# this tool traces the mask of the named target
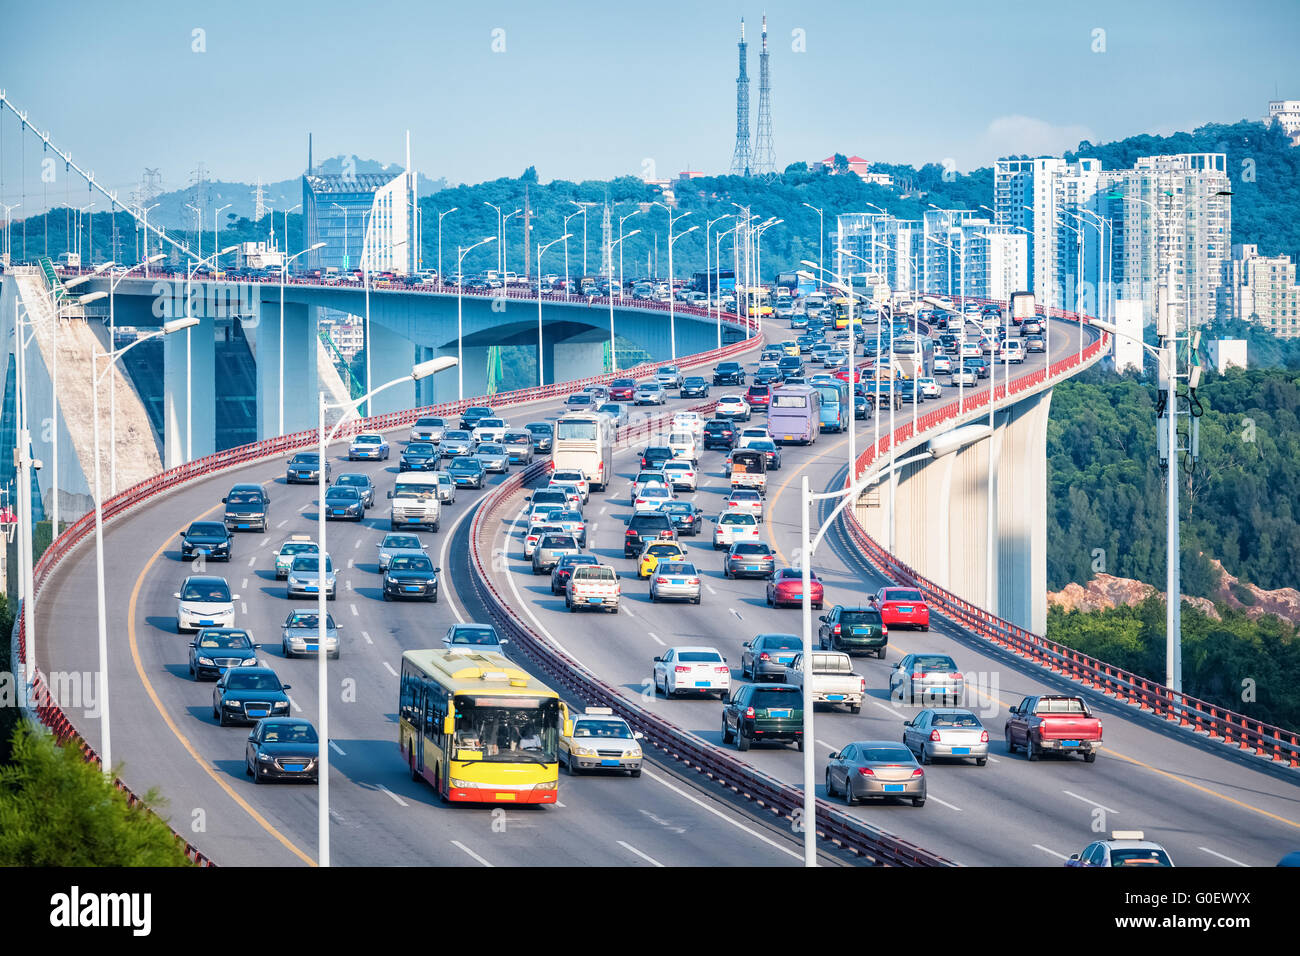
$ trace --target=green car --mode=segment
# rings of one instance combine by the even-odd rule
[[[306,535],[292,535],[290,539],[283,543],[275,556],[275,572],[277,580],[283,580],[287,578],[292,567],[294,559],[299,554],[318,554],[319,546]]]
[[[800,688],[790,684],[745,684],[734,691],[722,714],[722,738],[724,743],[735,741],[739,750],[747,752],[752,744],[771,740],[784,742],[795,741],[799,751],[804,750],[803,729],[803,694]]]
[[[820,617],[819,636],[819,647],[849,653],[874,653],[877,658],[884,658],[888,640],[888,630],[878,609],[869,607],[847,607],[837,604],[829,613]]]

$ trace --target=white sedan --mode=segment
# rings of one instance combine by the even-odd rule
[[[954,371],[951,377],[951,383],[954,387],[958,386],[975,387],[978,383],[978,378],[977,373],[970,369],[962,368]]]
[[[942,397],[942,388],[934,378],[926,377],[918,379],[917,384],[921,395],[926,399]]]
[[[673,417],[671,429],[674,432],[685,431],[692,432],[698,441],[702,437],[704,429],[704,418],[697,412],[677,412]]]
[[[727,513],[735,514],[748,512],[762,518],[764,505],[762,496],[757,490],[744,488],[740,488],[732,491],[725,500]]]
[[[589,500],[590,492],[589,483],[581,470],[557,470],[552,473],[547,487],[568,487],[574,489],[579,495],[584,504]]]
[[[683,646],[669,648],[654,659],[653,678],[656,693],[662,691],[666,697],[671,698],[683,693],[719,694],[720,700],[725,703],[728,699],[731,679],[730,668],[725,659],[716,648],[701,646]]]
[[[349,462],[358,459],[387,460],[390,455],[390,445],[381,433],[362,433],[354,437],[349,446],[348,457]]]
[[[753,513],[747,510],[742,512],[724,512],[716,518],[713,540],[713,549],[728,548],[736,542],[752,542],[760,540],[759,529],[759,518]]]
[[[676,497],[670,489],[664,486],[652,485],[643,489],[633,500],[634,512],[658,511],[662,506]]]
[[[680,489],[695,492],[697,488],[698,477],[696,467],[691,461],[676,459],[664,464],[663,473],[674,490]]]
[[[663,471],[641,471],[633,481],[630,497],[633,502],[646,489],[653,486],[668,487],[670,481]]]
[[[668,446],[676,459],[681,459],[694,462],[698,458],[696,444],[696,437],[692,432],[684,431],[674,431],[669,435]]]
[[[727,417],[735,419],[749,420],[751,416],[751,409],[749,405],[740,395],[724,395],[718,401],[715,413],[717,417]]]

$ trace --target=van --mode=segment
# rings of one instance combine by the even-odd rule
[[[1004,361],[1011,363],[1023,363],[1026,354],[1024,344],[1021,339],[1013,338],[1009,338],[1002,343],[1002,348],[1004,356]]]
[[[429,526],[433,532],[439,531],[441,506],[438,475],[427,472],[405,472],[398,475],[394,490],[388,492],[387,496],[392,502],[390,509],[390,529],[396,531],[409,526]]]

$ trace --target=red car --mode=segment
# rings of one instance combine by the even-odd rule
[[[609,399],[612,401],[632,401],[636,385],[635,380],[625,378],[613,380],[609,387]]]
[[[766,599],[768,606],[777,607],[802,604],[802,571],[798,568],[788,567],[775,572],[769,580],[766,587]],[[820,610],[823,606],[824,594],[823,585],[814,572],[810,572],[810,595],[812,607]]]
[[[897,587],[884,587],[877,592],[876,599],[885,626],[905,626],[928,631],[930,622],[928,605],[919,591],[913,588]]]
[[[849,382],[849,373],[847,365],[836,370],[833,374],[833,376],[843,382]],[[855,385],[861,380],[863,369],[862,365],[855,363],[853,370],[853,381]]]
[[[751,385],[746,394],[746,402],[753,408],[768,408],[770,404],[771,394],[771,390],[769,386],[765,385]]]

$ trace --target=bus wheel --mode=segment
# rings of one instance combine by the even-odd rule
[[[414,746],[412,745],[409,752],[409,760],[410,776],[413,781],[419,781],[420,775],[416,767],[416,757],[414,751]]]

